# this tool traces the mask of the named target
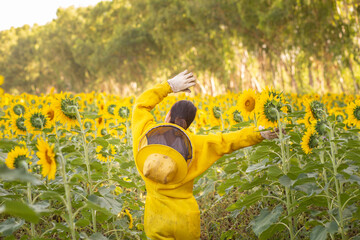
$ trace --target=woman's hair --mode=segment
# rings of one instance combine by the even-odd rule
[[[180,100],[173,105],[171,109],[170,116],[170,123],[173,123],[178,125],[185,129],[187,129],[193,121],[196,115],[197,109],[194,104],[190,101],[186,100]]]

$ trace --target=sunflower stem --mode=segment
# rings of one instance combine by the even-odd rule
[[[31,187],[31,183],[28,182],[27,185],[27,190],[28,204],[31,205],[32,205],[33,202],[32,201]],[[35,231],[35,227],[34,223],[31,223],[31,236],[34,237],[35,237],[36,233]]]
[[[336,193],[338,205],[339,221],[340,232],[341,234],[342,240],[346,240],[347,238],[344,231],[344,221],[342,205],[341,198],[341,188],[338,178],[337,180],[338,171],[337,173],[338,168],[338,165],[336,159],[336,147],[334,141],[335,137],[333,125],[331,125],[330,128],[330,137],[329,135],[330,140],[331,158],[330,158],[332,162],[334,176],[334,180],[336,189]]]
[[[286,149],[284,136],[282,130],[282,124],[279,111],[276,108],[276,113],[278,122],[279,134],[279,138],[281,150],[281,155],[283,166],[283,170],[286,176],[289,171],[290,166],[289,165],[288,159],[286,153]],[[286,202],[287,213],[288,217],[287,218],[289,222],[288,231],[289,229],[290,238],[291,240],[295,239],[294,230],[294,222],[292,216],[292,202],[291,191],[289,186],[285,186]]]
[[[326,198],[328,206],[329,212],[332,212],[332,207],[330,194],[328,190],[329,183],[327,177],[326,169],[324,167],[323,170],[323,174],[325,186],[324,187],[325,195],[327,196]],[[320,161],[323,165],[325,163],[324,156],[324,151],[320,151]],[[330,234],[331,239],[334,239],[334,234]],[[320,149],[323,149],[322,143],[320,146]],[[331,215],[330,218],[331,219],[332,219]]]
[[[59,155],[61,159],[60,161],[61,167],[61,173],[63,181],[65,192],[66,206],[69,217],[69,226],[71,233],[72,239],[75,240],[76,240],[75,228],[73,214],[72,209],[71,196],[70,187],[67,180],[66,169],[66,161],[62,153],[61,148],[59,148]],[[59,140],[57,128],[56,123],[55,126],[55,130],[57,142],[59,145]]]
[[[88,193],[89,195],[93,194],[93,186],[91,176],[91,172],[89,156],[88,151],[88,145],[86,141],[86,136],[82,122],[80,114],[77,108],[75,108],[76,116],[77,120],[78,120],[82,137],[82,139],[84,151],[85,162],[87,170],[87,175],[89,187],[88,188]],[[96,219],[96,212],[93,208],[91,211],[92,215],[92,220],[93,228],[94,232],[97,232]]]

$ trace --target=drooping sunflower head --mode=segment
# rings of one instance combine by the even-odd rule
[[[85,119],[83,124],[85,129],[92,130],[96,129],[95,128],[95,121],[91,119]]]
[[[39,159],[40,160],[36,163],[41,166],[41,173],[43,177],[48,177],[48,180],[52,180],[55,179],[56,169],[56,162],[55,157],[54,146],[51,145],[47,142],[40,138],[39,138],[37,142],[37,147],[38,151],[36,155],[37,155]]]
[[[77,114],[78,110],[79,112],[79,107],[77,99],[72,96],[73,95],[62,93],[57,96],[56,101],[54,101],[55,119],[61,123],[61,124],[66,125],[70,128],[74,127],[74,126],[78,125]]]
[[[284,103],[282,99],[279,94],[270,94],[267,92],[263,92],[260,96],[259,101],[258,99],[258,104],[256,104],[256,111],[258,115],[259,113],[258,120],[258,124],[265,127],[266,128],[272,127],[276,127],[278,124],[278,112],[281,116],[282,111],[284,108]]]
[[[319,144],[317,132],[316,132],[315,128],[311,127],[309,128],[308,128],[306,132],[302,138],[301,146],[303,150],[306,154],[310,154],[312,151],[312,149],[316,148]]]
[[[358,128],[360,128],[360,100],[354,100],[356,101],[352,102],[347,106],[346,111],[346,112],[348,116],[348,123],[353,125],[357,127]]]
[[[23,168],[28,169],[28,163],[31,159],[31,157],[27,148],[25,147],[16,146],[16,147],[9,152],[5,161],[6,166],[11,169],[19,168]]]
[[[122,119],[128,119],[130,116],[130,110],[128,106],[123,106],[125,105],[121,106],[119,105],[115,110],[115,114],[116,116],[121,118]]]
[[[44,113],[42,109],[37,108],[33,108],[25,114],[25,121],[24,123],[27,130],[31,133],[37,133],[45,128],[47,128],[50,126],[50,122],[47,115]]]
[[[25,114],[26,112],[26,105],[24,103],[16,102],[18,103],[14,103],[11,107],[11,113],[13,113],[15,115],[20,116]]]
[[[221,114],[222,114],[221,110],[219,106],[213,106],[212,111],[213,116],[217,119],[220,119],[221,118]]]
[[[117,102],[113,101],[109,100],[106,105],[102,106],[102,108],[99,108],[99,114],[103,116],[105,118],[112,118],[116,116],[115,110],[117,107]]]
[[[11,125],[12,127],[13,132],[17,135],[26,135],[27,130],[25,124],[25,117],[23,115],[17,116],[19,115],[15,115],[11,117],[12,121]]]
[[[249,89],[245,91],[239,96],[238,102],[237,104],[242,115],[245,119],[247,119],[254,116],[253,115],[254,111],[255,111],[256,103],[257,96],[255,90],[251,89]]]
[[[325,110],[324,104],[317,100],[313,100],[305,99],[304,103],[306,108],[306,111],[305,118],[310,118],[310,121],[317,120],[324,118]]]
[[[234,121],[234,122],[238,123],[243,121],[241,114],[241,113],[238,109],[234,109],[232,112],[232,118]]]

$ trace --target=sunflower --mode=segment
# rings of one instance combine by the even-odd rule
[[[118,105],[115,110],[114,112],[116,117],[120,118],[120,119],[124,120],[128,119],[131,115],[129,107],[124,105]]]
[[[44,106],[44,113],[47,115],[50,122],[55,123],[55,110],[51,103],[49,103],[49,105]]]
[[[313,148],[317,147],[318,145],[318,141],[317,137],[318,137],[317,133],[314,127],[309,127],[306,132],[302,138],[301,146],[304,152],[307,154],[311,153]]]
[[[36,133],[39,131],[40,131],[45,128],[49,128],[50,126],[50,122],[48,116],[44,113],[42,109],[37,108],[33,108],[25,114],[24,118],[25,118],[24,124],[29,133]]]
[[[24,115],[26,112],[26,105],[23,103],[17,102],[11,105],[11,112],[9,113],[14,114],[18,116]]]
[[[104,118],[109,119],[107,118],[112,118],[116,116],[115,114],[115,110],[117,107],[117,106],[116,102],[112,101],[109,101],[104,107],[100,109],[99,114],[103,116]]]
[[[255,90],[251,89],[247,89],[249,90],[244,91],[239,97],[237,104],[240,112],[241,112],[241,114],[245,119],[252,118],[255,111],[256,101],[257,96]]]
[[[13,131],[15,135],[26,135],[27,130],[25,124],[24,125],[25,120],[24,116],[13,115],[15,116],[11,117],[11,126]]]
[[[114,146],[111,144],[110,144],[106,147],[104,147],[100,145],[97,146],[96,150],[97,156],[100,161],[105,162],[110,161],[114,159],[114,155],[116,154],[116,150]]]
[[[317,100],[311,100],[307,98],[304,99],[304,104],[306,108],[306,113],[304,118],[309,120],[307,121],[310,122],[311,122],[315,120],[319,120],[323,118],[324,116],[325,111],[324,104]]]
[[[27,148],[25,147],[16,146],[14,149],[9,152],[5,161],[6,166],[10,169],[20,168],[21,167],[25,167],[27,170],[27,163],[31,158],[30,154]]]
[[[359,99],[352,102],[348,105],[346,109],[346,114],[347,112],[348,117],[347,121],[349,125],[352,125],[358,127],[356,128],[360,128],[360,101]]]
[[[50,144],[43,140],[43,139],[39,138],[37,142],[37,147],[38,151],[36,155],[37,155],[39,159],[40,160],[36,163],[41,166],[41,173],[43,177],[48,177],[48,180],[52,180],[55,179],[56,167],[55,155],[54,150],[54,145],[48,145]]]
[[[79,124],[77,120],[76,113],[77,110],[79,110],[79,106],[75,98],[73,97],[69,94],[63,93],[59,93],[61,94],[58,94],[54,103],[55,116],[55,120],[58,121],[65,126],[65,125],[69,128],[75,127]]]
[[[258,125],[264,126],[266,128],[272,127],[276,127],[278,124],[278,120],[277,113],[278,111],[281,115],[282,110],[284,110],[284,103],[279,93],[275,94],[272,92],[263,91],[260,96],[256,105],[256,109],[255,111],[259,114],[258,119]]]

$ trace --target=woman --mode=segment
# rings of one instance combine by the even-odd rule
[[[192,102],[183,100],[174,104],[165,119],[166,124],[157,124],[150,111],[170,93],[182,92],[190,92],[189,88],[196,84],[196,78],[186,70],[173,78],[161,83],[146,91],[138,97],[135,103],[132,119],[133,149],[136,166],[146,185],[147,193],[145,208],[144,224],[146,235],[151,239],[182,239],[187,240],[200,238],[200,212],[196,201],[192,193],[194,179],[200,175],[222,156],[233,151],[259,143],[265,138],[272,139],[277,137],[277,133],[268,131],[260,132],[254,127],[245,128],[241,130],[225,134],[221,133],[205,135],[196,135],[186,130],[194,120],[196,113],[196,108]]]

